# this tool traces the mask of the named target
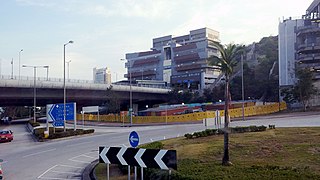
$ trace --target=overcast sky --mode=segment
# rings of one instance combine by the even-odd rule
[[[170,35],[178,36],[188,34],[190,30],[206,27],[219,31],[222,44],[226,44],[231,42],[248,44],[259,41],[263,37],[278,34],[279,19],[291,17],[300,17],[310,5],[313,0],[0,0],[0,43],[1,75],[11,75],[11,57],[14,61],[14,75],[18,75],[19,50],[24,49],[21,53],[21,64],[32,65],[49,65],[49,77],[63,78],[63,45],[72,39],[74,43],[66,46],[66,61],[71,60],[70,67],[70,79],[85,79],[92,80],[93,68],[110,67],[112,72],[112,80],[120,80],[125,72],[124,62],[119,60],[125,57],[125,53],[149,50],[152,46],[152,38]],[[31,68],[21,68],[21,76],[34,76]],[[46,70],[38,69],[38,76],[46,76]]]

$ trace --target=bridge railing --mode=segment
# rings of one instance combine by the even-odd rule
[[[29,81],[33,81],[34,79],[34,77],[24,76],[16,76],[6,75],[2,75],[1,74],[0,79],[5,80],[14,80]],[[94,81],[93,80],[89,80],[71,79],[66,79],[66,82],[70,83],[89,84],[102,84],[100,83],[94,83]],[[63,82],[63,78],[41,77],[37,77],[36,80],[39,81],[58,82]],[[155,85],[150,85],[136,84],[132,84],[132,86],[137,87],[155,88],[162,89],[170,89],[170,87]],[[118,83],[116,84],[113,85],[127,86],[131,86],[127,83]]]
[[[23,76],[16,76],[4,75],[0,75],[1,79],[8,80],[27,80],[31,81],[32,80],[33,82],[34,78],[35,77]],[[38,81],[42,81],[59,82],[63,82],[63,78],[42,77],[36,77],[36,80]],[[71,79],[66,79],[66,82],[77,83],[95,83],[91,80],[87,80]]]

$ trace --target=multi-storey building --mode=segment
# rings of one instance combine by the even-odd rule
[[[306,15],[302,16],[303,22],[304,22],[303,26],[297,27],[295,32],[296,32],[297,41],[296,42],[296,60],[298,61],[298,65],[304,68],[310,68],[310,70],[314,71],[314,77],[316,80],[320,80],[320,13],[320,0],[315,0],[309,7],[306,12]]]
[[[297,36],[296,35],[296,29],[303,26],[303,20],[301,19],[296,19],[288,18],[290,19],[283,20],[279,25],[278,47],[279,51],[279,82],[280,86],[290,86],[295,84],[295,79],[296,57],[296,47],[295,49]]]
[[[98,68],[93,68],[93,79],[94,83],[105,84],[111,84],[111,74],[110,69],[106,67],[107,68],[103,68],[97,69]]]
[[[126,64],[128,74],[125,77],[129,79],[131,74],[132,81],[141,80],[153,80],[164,81],[174,87],[187,88],[195,90],[201,90],[212,84],[220,73],[220,71],[214,67],[208,65],[207,60],[211,55],[217,55],[217,49],[211,44],[214,42],[219,42],[219,32],[208,28],[203,28],[201,29],[193,30],[187,35],[174,37],[170,35],[153,39],[153,46],[150,51],[131,53],[126,54],[127,63]]]
[[[293,20],[292,18],[287,19],[282,21],[279,25],[279,38],[278,36],[279,44],[279,83],[280,87],[287,86],[292,86],[296,82],[295,73],[296,68],[309,68],[314,74],[314,85],[320,89],[320,0],[314,0],[308,8],[305,15],[298,19]],[[310,104],[319,105],[319,97],[315,96]]]

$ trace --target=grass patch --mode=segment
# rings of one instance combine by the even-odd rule
[[[223,136],[221,135],[203,137],[188,139],[184,137],[166,140],[147,145],[143,148],[152,147],[156,147],[163,146],[162,149],[173,149],[177,150],[178,166],[178,170],[172,172],[172,179],[260,179],[264,180],[275,179],[320,179],[320,128],[316,127],[312,128],[283,128],[271,129],[261,132],[239,133],[230,134],[229,138],[230,156],[230,160],[235,165],[226,167],[221,165],[223,153]],[[158,175],[166,173],[154,171]]]
[[[320,128],[278,128],[262,132],[258,132],[239,134],[230,134],[230,159],[234,166],[228,167],[221,166],[221,161],[223,153],[223,136],[215,136],[193,139],[180,138],[169,141],[163,141],[164,147],[166,149],[176,148],[178,156],[178,171],[174,171],[173,179],[210,179],[215,176],[215,179],[320,179]]]

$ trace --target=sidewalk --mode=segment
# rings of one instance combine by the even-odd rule
[[[127,123],[127,122],[123,124],[124,123],[113,122],[95,121],[91,121],[85,120],[84,125],[85,126],[97,126],[114,127],[130,127],[130,123]],[[159,123],[145,123],[141,124],[141,123],[137,124],[133,124],[131,125],[137,127],[142,126],[151,126],[168,125],[186,124],[200,124],[203,122],[201,121],[190,121],[188,122],[177,122]],[[82,126],[83,125],[82,120],[81,121],[77,121],[77,125],[80,126]],[[73,124],[73,120],[72,122],[66,122],[69,124]]]
[[[306,112],[278,112],[271,114],[260,115],[254,116],[244,117],[245,120],[252,120],[267,119],[284,118],[295,117],[309,115],[320,115],[320,111],[310,111]],[[239,118],[232,118],[231,121],[242,121],[242,117],[237,117]]]

